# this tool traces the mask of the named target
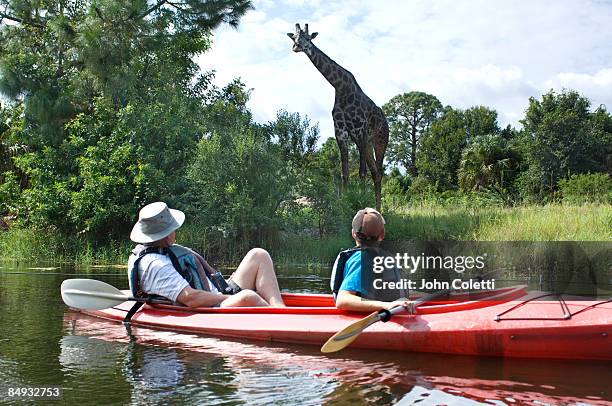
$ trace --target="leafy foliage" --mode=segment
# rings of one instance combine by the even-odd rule
[[[413,176],[417,175],[416,161],[422,135],[440,115],[442,111],[442,104],[435,96],[422,92],[414,91],[395,96],[383,106],[383,110],[389,122],[390,128],[389,155],[391,162],[401,166]]]
[[[519,158],[518,154],[501,135],[489,134],[476,137],[469,146],[464,149],[458,172],[458,178],[461,189],[465,191],[480,191],[493,190],[499,192],[507,190],[510,186],[517,170]]]
[[[589,173],[585,174],[577,174],[573,175],[568,179],[560,179],[559,186],[565,203],[574,204],[595,203],[612,204],[612,177],[605,173]]]
[[[465,126],[462,112],[451,108],[447,107],[440,119],[434,122],[421,141],[421,150],[416,163],[419,172],[420,182],[426,182],[439,190],[445,190],[457,187],[457,171],[461,157],[462,150],[467,144]]]
[[[522,138],[524,156],[528,166],[526,170],[518,179],[519,187],[523,194],[540,200],[556,191],[558,180],[574,174],[602,171],[606,170],[606,161],[612,153],[612,118],[603,106],[590,113],[590,101],[575,91],[563,91],[560,95],[551,90],[540,99],[530,98],[526,116],[522,123],[524,127]]]

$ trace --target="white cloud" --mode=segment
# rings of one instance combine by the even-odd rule
[[[608,108],[612,108],[612,98],[609,96],[612,95],[612,68],[604,68],[592,74],[584,73],[559,73],[552,79],[546,82],[546,87],[559,90],[563,88],[579,90],[577,91],[588,96],[591,100],[593,106],[596,107],[604,103]]]
[[[315,42],[321,50],[354,74],[362,88],[380,106],[397,94],[413,90],[425,91],[436,95],[443,103],[462,108],[484,104],[499,111],[501,126],[510,123],[517,125],[527,106],[529,96],[538,97],[549,89],[574,88],[592,99],[595,106],[602,103],[612,105],[612,48],[608,45],[612,34],[612,3],[592,1],[556,1],[512,2],[479,0],[397,1],[341,0],[321,2],[286,0],[279,2],[260,0],[255,2],[256,9],[244,17],[238,30],[221,28],[216,31],[212,51],[200,57],[200,64],[204,70],[217,69],[217,81],[222,84],[240,76],[254,90],[249,106],[259,121],[273,120],[278,109],[297,111],[320,123],[323,138],[334,135],[330,111],[333,107],[334,91],[304,54],[294,54],[285,32],[293,32],[295,23],[309,23],[310,31],[320,33]]]

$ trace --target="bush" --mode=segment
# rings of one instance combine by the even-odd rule
[[[612,179],[607,173],[589,173],[587,174],[573,175],[568,179],[561,179],[558,184],[562,194],[563,202],[571,204],[598,203],[608,204],[612,202]]]
[[[353,180],[349,180],[349,184],[341,194],[339,204],[344,207],[346,212],[351,214],[351,216],[359,210],[368,207],[376,208],[372,181],[367,178],[364,180],[357,179]]]
[[[231,129],[224,132],[215,132],[208,138],[202,139],[198,144],[194,160],[188,168],[189,191],[182,199],[186,202],[185,208],[189,216],[196,219],[203,230],[221,228],[244,244],[256,243],[270,236],[266,234],[278,229],[279,225],[276,214],[281,202],[287,199],[289,192],[285,179],[284,167],[279,156],[266,140],[251,127],[246,124],[241,128]]]
[[[386,210],[399,206],[406,203],[408,199],[408,196],[402,185],[401,180],[397,177],[390,177],[384,183],[382,187],[382,195],[383,205]]]
[[[12,172],[6,172],[0,175],[0,215],[12,214],[16,214],[18,210],[18,200],[20,191],[17,176]]]
[[[437,185],[433,184],[426,178],[422,176],[417,176],[413,181],[409,188],[408,193],[409,196],[412,201],[428,201],[436,198],[438,193],[437,190]]]
[[[476,137],[469,146],[464,149],[458,172],[459,185],[463,191],[474,191],[493,190],[499,192],[503,190],[508,189],[516,172],[518,160],[519,160],[518,153],[509,146],[507,140],[500,135],[496,134],[488,134]]]

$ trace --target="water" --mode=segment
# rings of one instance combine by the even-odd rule
[[[460,404],[607,404],[611,402],[612,364],[604,362],[576,362],[549,360],[520,360],[354,350],[324,356],[314,347],[239,341],[137,328],[128,331],[120,324],[100,320],[69,311],[61,300],[58,289],[63,280],[74,276],[73,269],[26,269],[3,265],[0,275],[0,388],[15,386],[61,386],[63,402],[85,404],[244,404],[329,405],[355,404]],[[322,292],[326,287],[325,270],[294,269],[280,270],[282,288],[292,292]],[[102,280],[123,289],[128,288],[124,272],[114,268],[89,268],[90,275],[78,275]],[[0,403],[10,401],[1,393]]]

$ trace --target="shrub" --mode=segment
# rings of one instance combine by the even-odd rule
[[[18,211],[18,200],[20,191],[17,176],[12,172],[6,172],[0,175],[0,215],[13,214]]]
[[[281,202],[287,199],[289,192],[285,179],[284,167],[279,156],[265,139],[251,127],[246,126],[221,132],[215,132],[208,138],[202,139],[198,145],[194,160],[188,168],[187,176],[190,183],[188,195],[183,196],[188,214],[199,221],[204,229],[221,228],[241,242],[246,244],[259,242],[266,233],[278,228],[278,223],[276,214]]]
[[[367,178],[363,180],[358,179],[350,180],[348,185],[342,193],[340,197],[340,205],[344,207],[352,216],[357,211],[366,207],[375,207],[375,202],[372,182]]]
[[[408,196],[406,192],[403,188],[400,179],[397,177],[391,177],[383,184],[382,191],[382,196],[383,204],[386,210],[390,208],[396,207],[406,203],[408,199]]]
[[[573,175],[568,179],[561,179],[558,184],[561,191],[564,202],[572,204],[597,203],[612,203],[612,179],[607,173],[589,173],[587,174]]]

